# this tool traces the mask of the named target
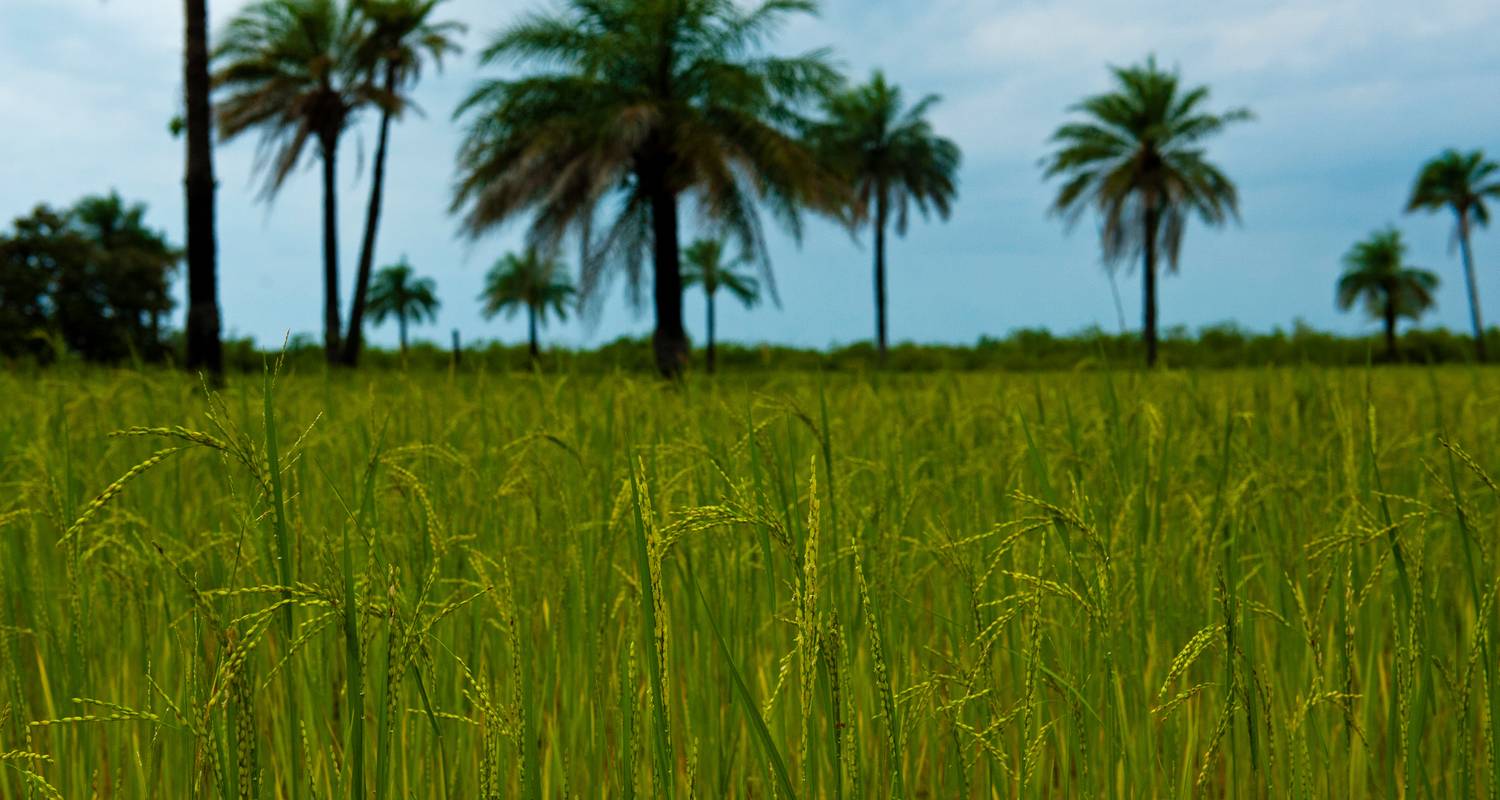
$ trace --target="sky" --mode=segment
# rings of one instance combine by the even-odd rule
[[[1209,108],[1249,107],[1257,117],[1210,142],[1210,154],[1240,187],[1243,222],[1220,229],[1189,225],[1178,273],[1161,281],[1161,323],[1195,328],[1229,321],[1256,332],[1307,324],[1348,334],[1376,329],[1362,314],[1337,312],[1332,295],[1343,252],[1371,231],[1395,223],[1410,241],[1412,262],[1442,276],[1437,309],[1423,324],[1468,329],[1467,305],[1449,215],[1406,215],[1403,204],[1420,163],[1447,147],[1500,151],[1500,4],[1490,0],[1242,0],[1230,3],[1155,0],[823,0],[819,16],[792,19],[770,49],[786,54],[827,47],[842,70],[857,80],[879,67],[912,98],[933,92],[944,98],[931,114],[935,128],[964,150],[959,199],[949,221],[918,221],[889,247],[890,332],[894,341],[965,343],[1023,328],[1119,330],[1121,321],[1091,221],[1070,231],[1047,211],[1057,187],[1044,182],[1038,164],[1077,99],[1110,88],[1108,65],[1137,63],[1150,54],[1212,92]],[[6,0],[0,27],[0,220],[9,221],[41,203],[60,205],[112,189],[149,205],[148,223],[183,241],[182,141],[169,135],[169,122],[180,110],[182,3],[178,0]],[[451,112],[475,81],[498,73],[479,67],[474,56],[491,36],[519,14],[548,7],[549,0],[448,0],[440,17],[467,23],[466,53],[427,73],[414,95],[425,114],[408,116],[394,128],[377,264],[407,256],[419,272],[435,278],[442,306],[436,325],[414,329],[416,338],[522,340],[524,320],[483,320],[476,298],[489,265],[522,243],[524,220],[472,243],[448,212],[459,131]],[[268,205],[259,201],[253,136],[217,147],[221,300],[226,332],[271,344],[321,327],[320,178],[312,161]],[[872,338],[871,245],[824,221],[811,220],[801,243],[774,232],[769,245],[782,304],[747,310],[720,298],[720,339],[823,347]],[[367,113],[344,140],[339,181],[342,308],[346,316],[363,220],[376,118]],[[632,312],[618,290],[597,321],[557,323],[544,334],[551,343],[580,347],[650,331],[650,311]],[[1482,230],[1475,239],[1481,297],[1490,322],[1500,323],[1500,233]],[[1128,328],[1139,327],[1139,271],[1123,271],[1115,279]],[[245,0],[210,0],[213,31],[218,32]],[[691,337],[702,339],[703,301],[693,292],[684,309]],[[370,331],[371,340],[390,345],[397,336],[393,324]]]

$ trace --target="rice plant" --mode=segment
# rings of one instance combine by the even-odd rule
[[[103,797],[263,798],[924,797],[1500,797],[1500,681],[1496,666],[1500,579],[1500,374],[1471,368],[1128,373],[724,376],[669,386],[639,377],[468,373],[301,374],[272,368],[213,391],[173,373],[85,371],[0,379],[0,800]]]

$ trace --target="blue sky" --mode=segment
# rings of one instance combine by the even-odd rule
[[[1394,222],[1408,235],[1414,261],[1443,277],[1438,310],[1425,323],[1467,328],[1461,270],[1450,247],[1451,217],[1404,216],[1402,205],[1418,164],[1444,147],[1483,148],[1500,158],[1500,7],[1491,0],[1248,0],[1225,4],[1183,0],[823,0],[821,16],[790,23],[775,49],[788,52],[827,46],[850,75],[861,78],[880,66],[912,96],[933,91],[945,97],[932,118],[965,152],[960,198],[951,221],[919,223],[889,248],[892,339],[961,343],[1023,327],[1119,329],[1119,320],[1090,223],[1068,234],[1046,211],[1053,188],[1042,183],[1037,164],[1072,101],[1108,87],[1107,64],[1135,62],[1152,52],[1192,82],[1212,85],[1214,107],[1249,106],[1258,117],[1211,144],[1213,155],[1241,187],[1244,224],[1220,230],[1189,227],[1179,274],[1162,282],[1162,324],[1195,327],[1229,320],[1262,331],[1300,320],[1346,333],[1374,329],[1364,318],[1335,311],[1331,289],[1347,246],[1375,228]],[[181,144],[167,133],[179,105],[181,5],[177,0],[5,0],[0,56],[0,219],[9,220],[40,202],[60,204],[112,188],[151,205],[150,222],[182,240]],[[547,0],[449,0],[445,16],[469,24],[468,53],[426,77],[416,96],[427,115],[409,117],[394,130],[380,263],[405,255],[437,281],[443,306],[436,326],[416,329],[417,337],[521,340],[524,322],[483,321],[474,299],[488,265],[522,239],[519,224],[473,243],[460,239],[447,209],[459,129],[449,120],[457,101],[480,74],[472,57],[491,33],[521,12],[545,6]],[[218,149],[220,285],[227,330],[266,342],[319,329],[321,302],[318,175],[311,168],[296,175],[271,207],[256,202],[252,138]],[[873,325],[870,246],[823,222],[813,222],[800,246],[778,233],[770,245],[783,305],[745,312],[725,302],[719,313],[721,338],[821,346],[870,338]],[[367,116],[345,141],[340,180],[343,305],[345,314],[365,201],[375,119]],[[593,327],[571,321],[548,331],[549,341],[581,346],[650,330],[650,313],[636,315],[616,296]],[[1500,324],[1500,234],[1485,230],[1475,238],[1482,300],[1490,322]],[[1139,324],[1139,274],[1117,277],[1128,326]],[[210,0],[216,31],[244,0]],[[702,302],[691,294],[686,311],[690,332],[701,337]],[[394,326],[373,331],[375,341],[394,342]]]

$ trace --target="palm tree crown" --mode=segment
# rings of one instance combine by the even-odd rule
[[[746,307],[752,307],[759,301],[760,285],[754,276],[736,270],[737,262],[726,262],[724,241],[715,239],[700,239],[688,247],[684,254],[686,265],[683,276],[684,288],[701,286],[706,296],[706,371],[713,372],[716,368],[716,295],[722,288]]]
[[[428,61],[441,68],[443,58],[462,50],[455,39],[467,31],[467,26],[455,21],[433,22],[432,15],[445,0],[355,0],[368,30],[360,37],[358,61],[373,71],[384,73],[383,85],[387,93],[387,106],[398,114],[415,105],[407,93],[419,80],[424,67]]]
[[[1455,238],[1460,249],[1466,279],[1477,358],[1482,362],[1486,358],[1482,321],[1471,241],[1471,230],[1474,226],[1486,227],[1490,219],[1486,199],[1500,198],[1500,165],[1486,159],[1482,151],[1461,152],[1450,148],[1423,166],[1413,187],[1407,208],[1408,212],[1422,210],[1433,212],[1450,209],[1454,212],[1456,225]]]
[[[377,325],[394,316],[398,323],[403,354],[407,347],[407,323],[434,322],[440,304],[435,295],[435,282],[430,278],[417,278],[409,262],[404,257],[396,264],[384,267],[377,272],[370,287],[369,310],[371,320]]]
[[[747,8],[730,0],[567,0],[557,13],[529,15],[497,36],[482,56],[486,64],[514,63],[530,68],[521,78],[483,81],[459,110],[469,123],[459,155],[454,207],[468,232],[477,235],[526,211],[532,211],[531,242],[550,252],[570,229],[588,237],[601,204],[617,214],[587,250],[582,269],[583,294],[597,299],[603,278],[623,271],[631,301],[640,304],[645,253],[651,252],[658,368],[675,376],[687,354],[682,321],[677,202],[686,193],[707,223],[723,230],[740,249],[756,258],[769,282],[758,204],[766,205],[795,235],[800,233],[799,208],[808,203],[828,204],[831,182],[796,134],[803,123],[798,110],[835,83],[835,74],[820,51],[791,59],[760,55],[761,45],[790,13],[814,11],[812,0],[766,0]]]
[[[1143,257],[1145,335],[1148,363],[1156,360],[1156,274],[1158,253],[1164,254],[1168,270],[1176,271],[1184,229],[1193,215],[1214,227],[1239,217],[1237,188],[1221,169],[1208,159],[1202,143],[1234,123],[1252,118],[1249,111],[1241,108],[1218,114],[1203,110],[1209,98],[1208,87],[1183,88],[1177,72],[1160,69],[1152,56],[1143,65],[1112,69],[1115,90],[1090,97],[1071,108],[1085,119],[1063,125],[1051,137],[1058,149],[1043,162],[1046,177],[1064,179],[1052,209],[1072,226],[1090,209],[1100,215],[1103,258],[1111,268],[1130,258]]]
[[[1374,233],[1365,240],[1355,244],[1344,257],[1344,270],[1337,284],[1336,301],[1339,309],[1348,310],[1361,301],[1370,317],[1384,322],[1388,356],[1395,357],[1395,337],[1397,321],[1402,318],[1415,320],[1434,305],[1433,294],[1439,285],[1439,278],[1429,271],[1405,264],[1406,246],[1399,232],[1392,227]]]
[[[323,170],[324,347],[329,363],[337,362],[341,335],[338,295],[337,174],[336,164],[338,143],[357,109],[368,102],[386,102],[368,79],[368,68],[360,60],[361,19],[339,0],[257,0],[232,19],[214,56],[219,66],[212,81],[226,95],[217,106],[220,135],[227,141],[255,128],[261,132],[257,168],[265,172],[264,199],[272,199],[301,159],[309,139],[316,142]]]
[[[560,262],[542,256],[536,248],[527,248],[525,252],[508,254],[499,260],[486,275],[485,284],[480,296],[484,317],[491,318],[503,312],[509,318],[522,308],[527,311],[530,349],[533,358],[538,356],[538,326],[545,325],[549,312],[564,321],[576,291]]]
[[[566,277],[561,262],[544,258],[533,248],[529,248],[523,253],[506,255],[495,264],[486,276],[485,285],[480,297],[483,314],[489,319],[503,312],[509,317],[522,308],[533,309],[544,317],[550,312],[565,320],[568,305],[576,290]]]
[[[220,136],[229,141],[250,130],[259,130],[261,135],[258,168],[265,171],[264,198],[272,199],[298,164],[309,141],[316,142],[324,153],[334,150],[358,107],[385,98],[370,83],[361,55],[361,21],[355,11],[336,0],[256,0],[230,21],[213,56],[217,66],[212,82],[222,95],[216,106]]]
[[[754,276],[735,269],[737,263],[724,261],[725,245],[721,240],[702,239],[695,242],[684,251],[683,285],[685,289],[701,286],[706,294],[713,296],[721,289],[727,292],[747,307],[753,307],[759,300],[760,284]]]
[[[912,205],[925,217],[932,211],[947,220],[957,193],[957,174],[962,156],[957,144],[936,134],[926,116],[940,98],[929,94],[908,108],[898,87],[889,84],[878,70],[867,84],[833,93],[825,100],[825,119],[813,127],[813,136],[824,159],[848,184],[846,220],[854,231],[872,222],[875,229],[875,279],[878,347],[882,357],[886,351],[885,232],[892,213],[898,236],[906,234]]]
[[[1490,220],[1486,199],[1500,199],[1500,164],[1486,159],[1482,151],[1461,152],[1455,149],[1449,149],[1423,165],[1413,188],[1408,205],[1408,211],[1452,209],[1456,214],[1466,215],[1481,226],[1486,226]]]

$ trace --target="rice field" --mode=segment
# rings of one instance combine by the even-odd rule
[[[90,372],[0,377],[0,798],[631,798],[1500,797],[1496,588],[1500,522],[1500,372],[1464,368],[1223,372],[741,376],[668,385],[636,377],[428,372],[240,377],[213,394],[175,373]]]

